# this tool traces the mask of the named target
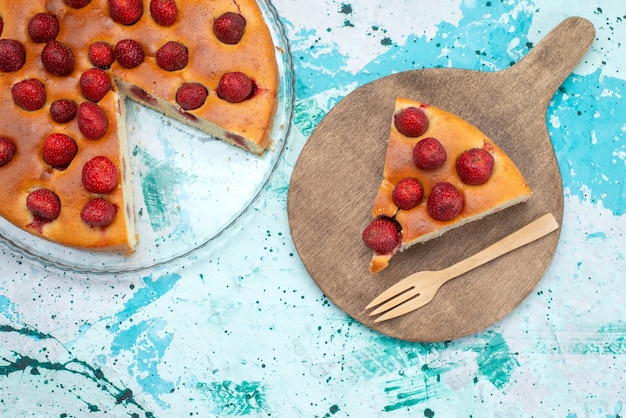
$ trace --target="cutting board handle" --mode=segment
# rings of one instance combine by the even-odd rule
[[[551,31],[525,56],[517,63],[505,71],[507,80],[515,80],[514,85],[507,86],[529,96],[530,92],[549,100],[582,59],[595,39],[595,29],[592,23],[586,19],[579,17],[571,17],[564,20]]]

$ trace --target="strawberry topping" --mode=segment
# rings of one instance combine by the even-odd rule
[[[69,122],[75,118],[77,111],[77,104],[73,100],[65,99],[57,99],[51,104],[50,109],[51,116],[54,121],[58,123],[65,123]]]
[[[139,20],[143,13],[143,0],[108,0],[109,6],[109,11],[112,19],[116,22],[125,25],[131,25]]]
[[[138,42],[130,39],[119,40],[114,49],[114,55],[117,62],[124,68],[134,68],[143,62],[145,55],[143,48]]]
[[[432,170],[442,165],[445,161],[447,157],[447,154],[443,146],[436,138],[430,137],[421,140],[415,144],[413,151],[413,157],[415,165],[419,168],[425,170]]]
[[[424,111],[419,108],[413,107],[409,107],[400,111],[394,115],[394,122],[397,130],[402,134],[409,137],[418,137],[424,134],[428,128],[429,124],[429,121]]]
[[[11,39],[0,39],[0,71],[5,72],[12,72],[20,70],[24,66],[26,58],[26,54],[24,46],[18,41]]]
[[[110,225],[113,221],[117,213],[117,206],[101,198],[96,198],[86,204],[81,211],[80,215],[82,220],[89,225],[93,227],[102,227]]]
[[[73,53],[69,47],[63,43],[55,40],[49,40],[42,50],[41,57],[42,62],[47,71],[55,75],[62,76],[66,76],[73,72],[75,65],[75,59]]]
[[[76,142],[70,137],[61,133],[55,133],[50,135],[45,139],[42,151],[42,156],[45,162],[55,168],[62,170],[67,168],[74,158],[78,150]]]
[[[64,0],[65,3],[71,7],[75,9],[79,9],[84,7],[92,1],[90,0]]]
[[[80,89],[84,97],[89,100],[94,102],[98,102],[105,96],[108,91],[112,90],[112,85],[110,79],[102,69],[98,68],[91,68],[82,74],[79,80]]]
[[[52,190],[41,188],[33,191],[27,196],[26,203],[27,208],[29,209],[36,219],[39,218],[40,220],[51,221],[55,219],[59,216],[61,209],[61,203],[59,197]]]
[[[174,24],[177,18],[178,12],[177,6],[175,0],[151,0],[150,5],[150,12],[153,19],[156,23],[162,26],[170,26]]]
[[[246,20],[242,15],[231,12],[227,12],[215,19],[213,29],[215,35],[220,41],[226,44],[237,44],[242,39],[246,25]]]
[[[404,210],[410,210],[419,204],[422,200],[424,192],[423,186],[418,179],[412,177],[408,177],[399,181],[395,186],[392,192],[392,199],[398,208]]]
[[[441,221],[448,221],[453,219],[460,214],[464,206],[464,198],[460,191],[453,185],[446,182],[438,183],[433,187],[427,201],[427,210],[430,216],[435,219]]]
[[[170,41],[159,48],[156,54],[157,65],[167,71],[176,71],[185,68],[188,62],[188,49],[181,42]]]
[[[399,248],[401,243],[400,226],[394,219],[386,217],[378,217],[371,222],[364,230],[362,234],[363,241],[366,246],[379,254],[390,254]]]
[[[91,63],[95,66],[103,69],[107,69],[111,66],[115,59],[113,49],[108,43],[99,41],[94,43],[89,46],[88,57]]]
[[[233,103],[238,103],[250,97],[253,91],[253,84],[250,78],[245,74],[241,72],[230,72],[222,75],[219,82],[217,89],[218,96],[224,100]]]
[[[30,111],[34,111],[40,109],[45,104],[47,97],[45,86],[37,79],[31,78],[32,79],[27,79],[17,83],[12,87],[12,94],[15,104],[25,110]]]
[[[77,115],[77,119],[79,130],[86,138],[95,140],[101,138],[108,131],[108,119],[106,114],[102,108],[95,103],[91,102],[85,102],[78,105]]]
[[[462,182],[469,185],[481,185],[487,182],[491,176],[495,162],[493,156],[487,151],[481,148],[473,148],[462,153],[456,160],[456,170]]]
[[[0,167],[6,164],[11,161],[11,160],[15,154],[16,150],[15,142],[11,138],[4,136],[0,136]]]
[[[204,103],[208,95],[207,89],[201,83],[184,83],[178,90],[176,94],[176,100],[183,110],[192,110],[201,107]]]
[[[57,18],[52,15],[44,13],[36,13],[30,20],[27,27],[29,36],[34,43],[45,43],[56,38],[59,32],[59,24]]]
[[[114,163],[108,158],[104,156],[96,156],[85,164],[82,171],[82,181],[85,188],[89,192],[101,194],[109,193],[115,189],[118,185],[118,170]]]

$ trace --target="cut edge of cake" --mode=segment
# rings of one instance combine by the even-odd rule
[[[472,222],[481,220],[490,215],[503,210],[525,202],[532,196],[532,192],[527,194],[522,195],[515,199],[510,200],[488,211],[463,220],[457,223],[444,226],[429,233],[411,242],[403,243],[393,252],[389,254],[379,254],[375,253],[372,257],[370,264],[370,273],[378,273],[388,266],[391,258],[398,253],[405,251],[418,244],[422,244],[426,242],[440,237],[449,231],[465,225]]]
[[[114,92],[118,110],[117,114],[118,124],[117,124],[120,154],[121,176],[121,180],[123,192],[123,198],[124,204],[123,213],[126,224],[127,238],[127,242],[123,244],[117,249],[114,247],[105,248],[107,252],[121,252],[129,255],[133,254],[139,241],[139,237],[136,228],[136,224],[134,198],[134,188],[131,174],[132,168],[126,126],[127,111],[124,97]]]
[[[269,122],[265,137],[260,142],[256,142],[228,130],[206,119],[196,117],[173,103],[158,96],[149,93],[140,87],[126,81],[114,75],[113,80],[116,89],[109,93],[114,95],[117,105],[117,125],[120,150],[121,180],[125,204],[124,215],[127,228],[127,242],[116,246],[110,246],[101,249],[94,247],[90,249],[111,252],[119,252],[132,255],[139,240],[136,228],[134,204],[134,190],[131,173],[132,168],[130,152],[127,134],[127,115],[125,99],[127,99],[158,112],[183,124],[197,129],[230,145],[234,146],[261,157],[270,147],[273,140],[271,135],[276,109],[272,112],[272,118]],[[274,106],[278,106],[277,99]]]
[[[233,132],[207,119],[195,116],[192,111],[185,111],[173,102],[162,98],[155,94],[146,91],[142,88],[113,75],[114,81],[122,101],[127,98],[139,104],[147,107],[158,112],[183,124],[197,129],[211,136],[256,155],[261,156],[269,149],[273,141],[271,135],[274,119],[278,105],[278,100],[275,100],[274,109],[271,113],[272,117],[268,122],[268,126],[264,137],[257,142],[250,139],[239,133]]]

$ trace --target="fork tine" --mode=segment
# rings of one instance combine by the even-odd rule
[[[369,316],[373,316],[378,315],[391,309],[416,296],[419,296],[419,291],[415,287],[411,287],[408,291],[398,294],[397,296],[383,304],[371,312],[370,311]]]
[[[413,288],[413,284],[407,283],[407,281],[411,275],[395,284],[390,287],[374,299],[366,306],[366,310],[378,305],[394,297],[403,292]]]
[[[408,313],[418,309],[430,302],[432,297],[419,297],[410,300],[385,313],[374,320],[374,322],[380,322],[401,316]]]

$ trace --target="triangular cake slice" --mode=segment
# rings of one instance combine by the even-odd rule
[[[454,228],[527,200],[532,193],[521,172],[503,150],[477,128],[461,118],[437,107],[404,98],[397,98],[388,141],[382,182],[376,197],[372,214],[375,219],[363,230],[363,240],[374,252],[370,266],[370,273],[376,273],[387,267],[390,260],[398,251],[402,251],[414,245],[437,237]]]
[[[279,82],[274,42],[259,5],[252,0],[31,0],[0,2],[0,215],[23,230],[59,244],[90,250],[133,253],[136,242],[129,161],[126,139],[124,99],[129,98],[259,156],[270,146],[272,126],[277,107]]]

